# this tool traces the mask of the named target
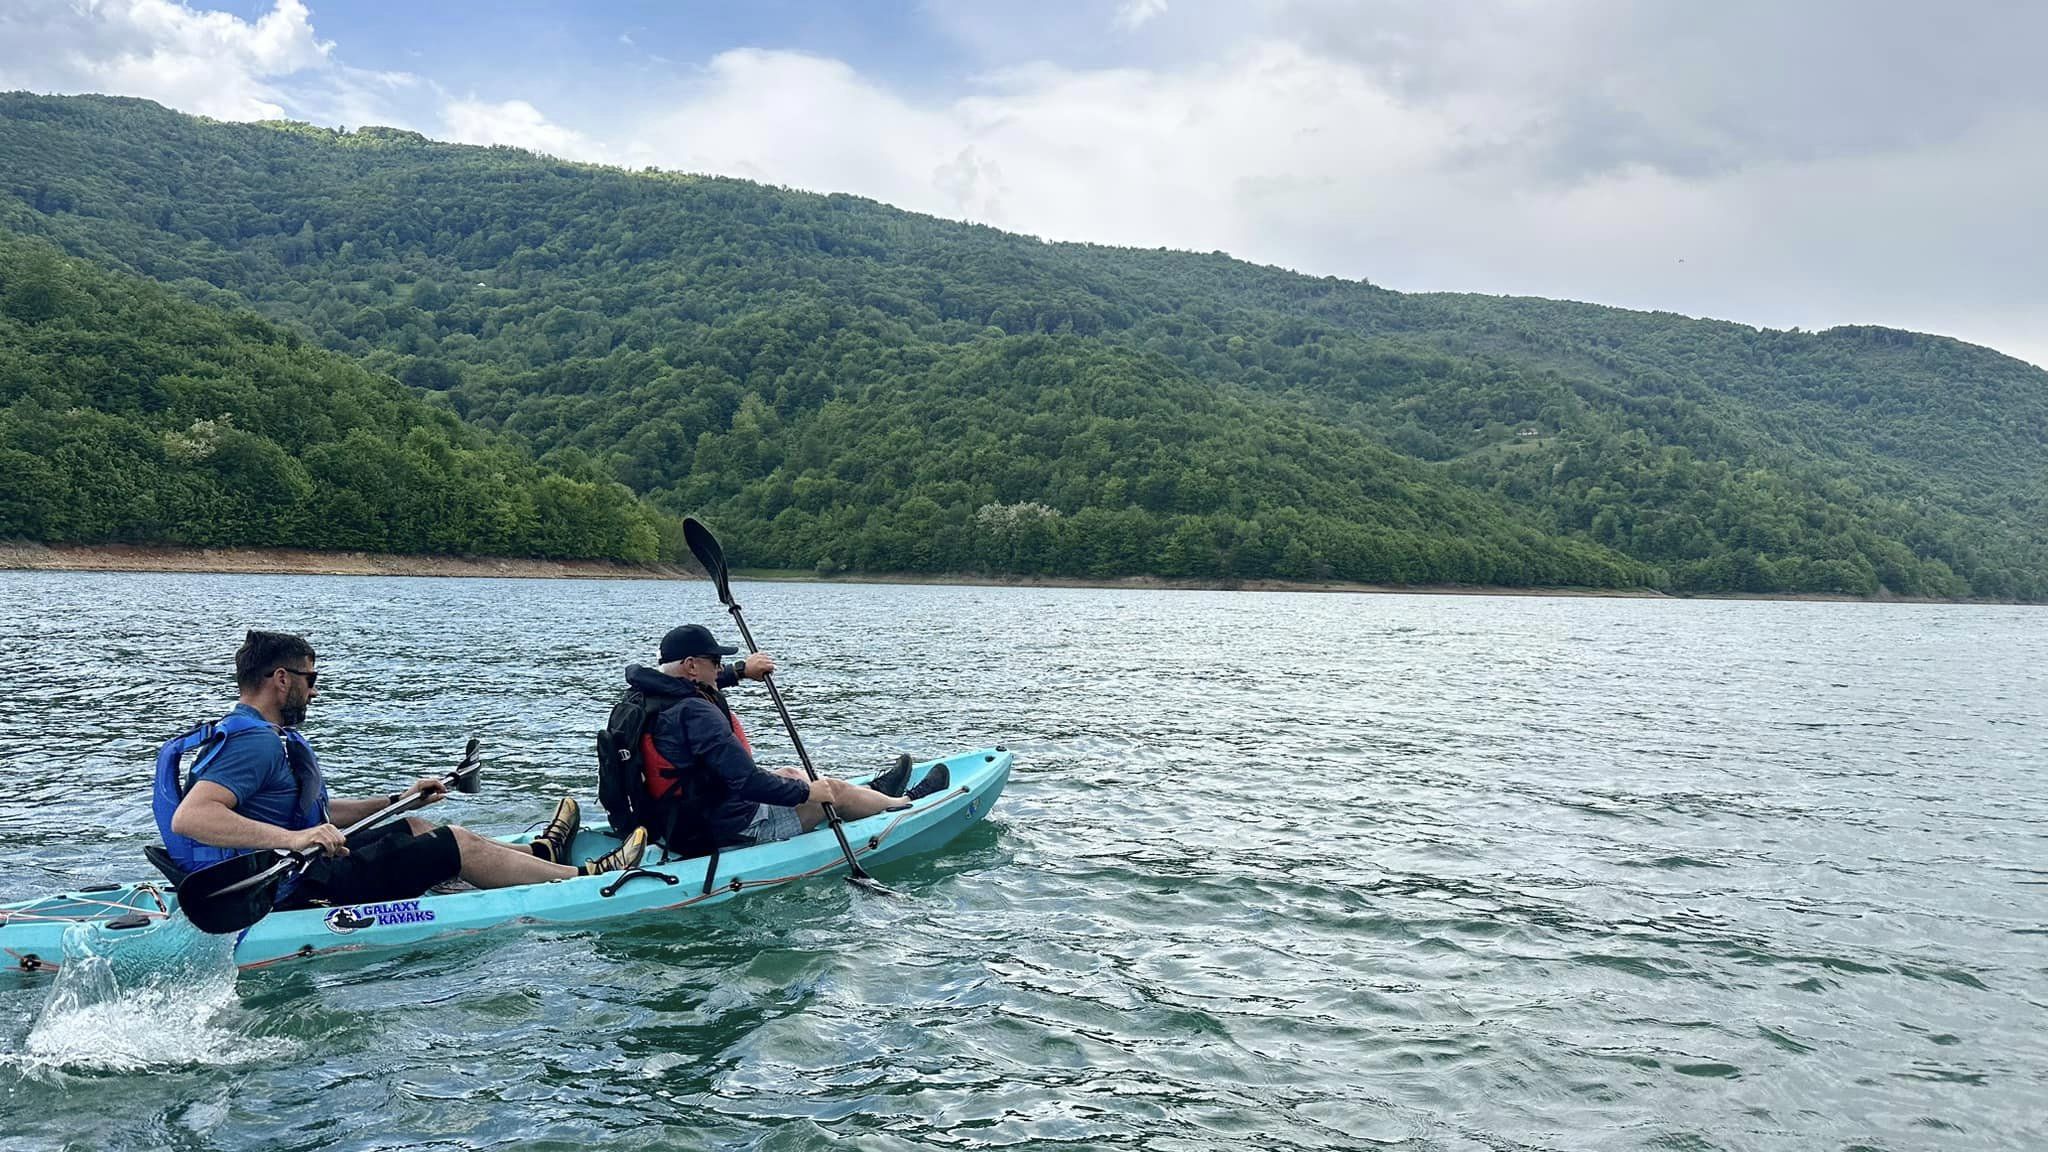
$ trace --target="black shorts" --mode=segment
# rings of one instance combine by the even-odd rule
[[[403,820],[349,836],[349,855],[315,860],[297,885],[289,903],[298,906],[319,902],[336,905],[372,903],[417,898],[434,885],[456,878],[460,871],[460,853],[452,831],[441,826],[423,835],[413,835]]]

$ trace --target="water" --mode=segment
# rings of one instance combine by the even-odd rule
[[[246,973],[187,1042],[171,1008],[140,1072],[28,1051],[51,984],[0,976],[0,1145],[9,1148],[869,1148],[1987,1149],[2048,1147],[2048,738],[2048,614],[2024,608],[742,584],[737,590],[821,762],[872,769],[894,754],[1007,743],[1019,768],[995,815],[940,854],[882,871],[901,904],[821,882],[685,916],[594,931],[529,930]],[[684,619],[729,628],[705,584],[0,574],[0,899],[141,874],[149,755],[158,740],[224,707],[230,656],[244,626],[301,628],[321,647],[322,693],[308,727],[341,792],[379,793],[451,763],[474,730],[491,756],[485,795],[449,801],[433,814],[497,832],[539,821],[562,790],[590,791],[590,744],[623,664]],[[766,760],[790,762],[765,700],[739,694]]]
[[[240,1027],[233,936],[207,936],[181,917],[155,922],[139,929],[111,930],[98,923],[75,923],[65,930],[61,968],[14,1064],[27,1071],[83,1070],[140,1073],[165,1065],[235,1065],[284,1053],[282,1041],[253,1041]]]

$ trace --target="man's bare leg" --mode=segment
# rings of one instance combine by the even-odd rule
[[[573,877],[581,874],[575,867],[547,862],[535,857],[526,847],[509,845],[476,834],[461,826],[449,825],[448,829],[454,836],[460,856],[460,878],[478,888],[502,888]],[[434,825],[417,817],[407,818],[408,829],[416,836],[434,831]]]
[[[449,829],[454,835],[461,854],[461,878],[478,888],[501,888],[580,876],[580,870],[574,867],[541,860],[523,846],[513,846],[478,835],[462,827],[450,825]]]
[[[857,820],[903,805],[908,802],[899,797],[892,797],[872,789],[831,778],[823,778],[831,785],[835,795],[834,804],[841,819],[845,821]],[[803,831],[808,832],[824,824],[825,820],[822,804],[807,802],[795,808]],[[778,769],[776,774],[807,781],[809,777],[799,768]]]

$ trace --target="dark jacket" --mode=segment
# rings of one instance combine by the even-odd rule
[[[760,803],[793,808],[809,800],[809,783],[760,769],[734,735],[722,694],[638,664],[627,669],[627,683],[645,694],[656,709],[647,730],[658,753],[683,771],[698,773],[709,810],[702,815],[706,831],[719,846],[736,846]]]

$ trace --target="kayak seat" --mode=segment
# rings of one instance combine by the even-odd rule
[[[180,883],[187,874],[172,858],[165,847],[158,845],[147,845],[142,849],[146,859],[174,885]]]

